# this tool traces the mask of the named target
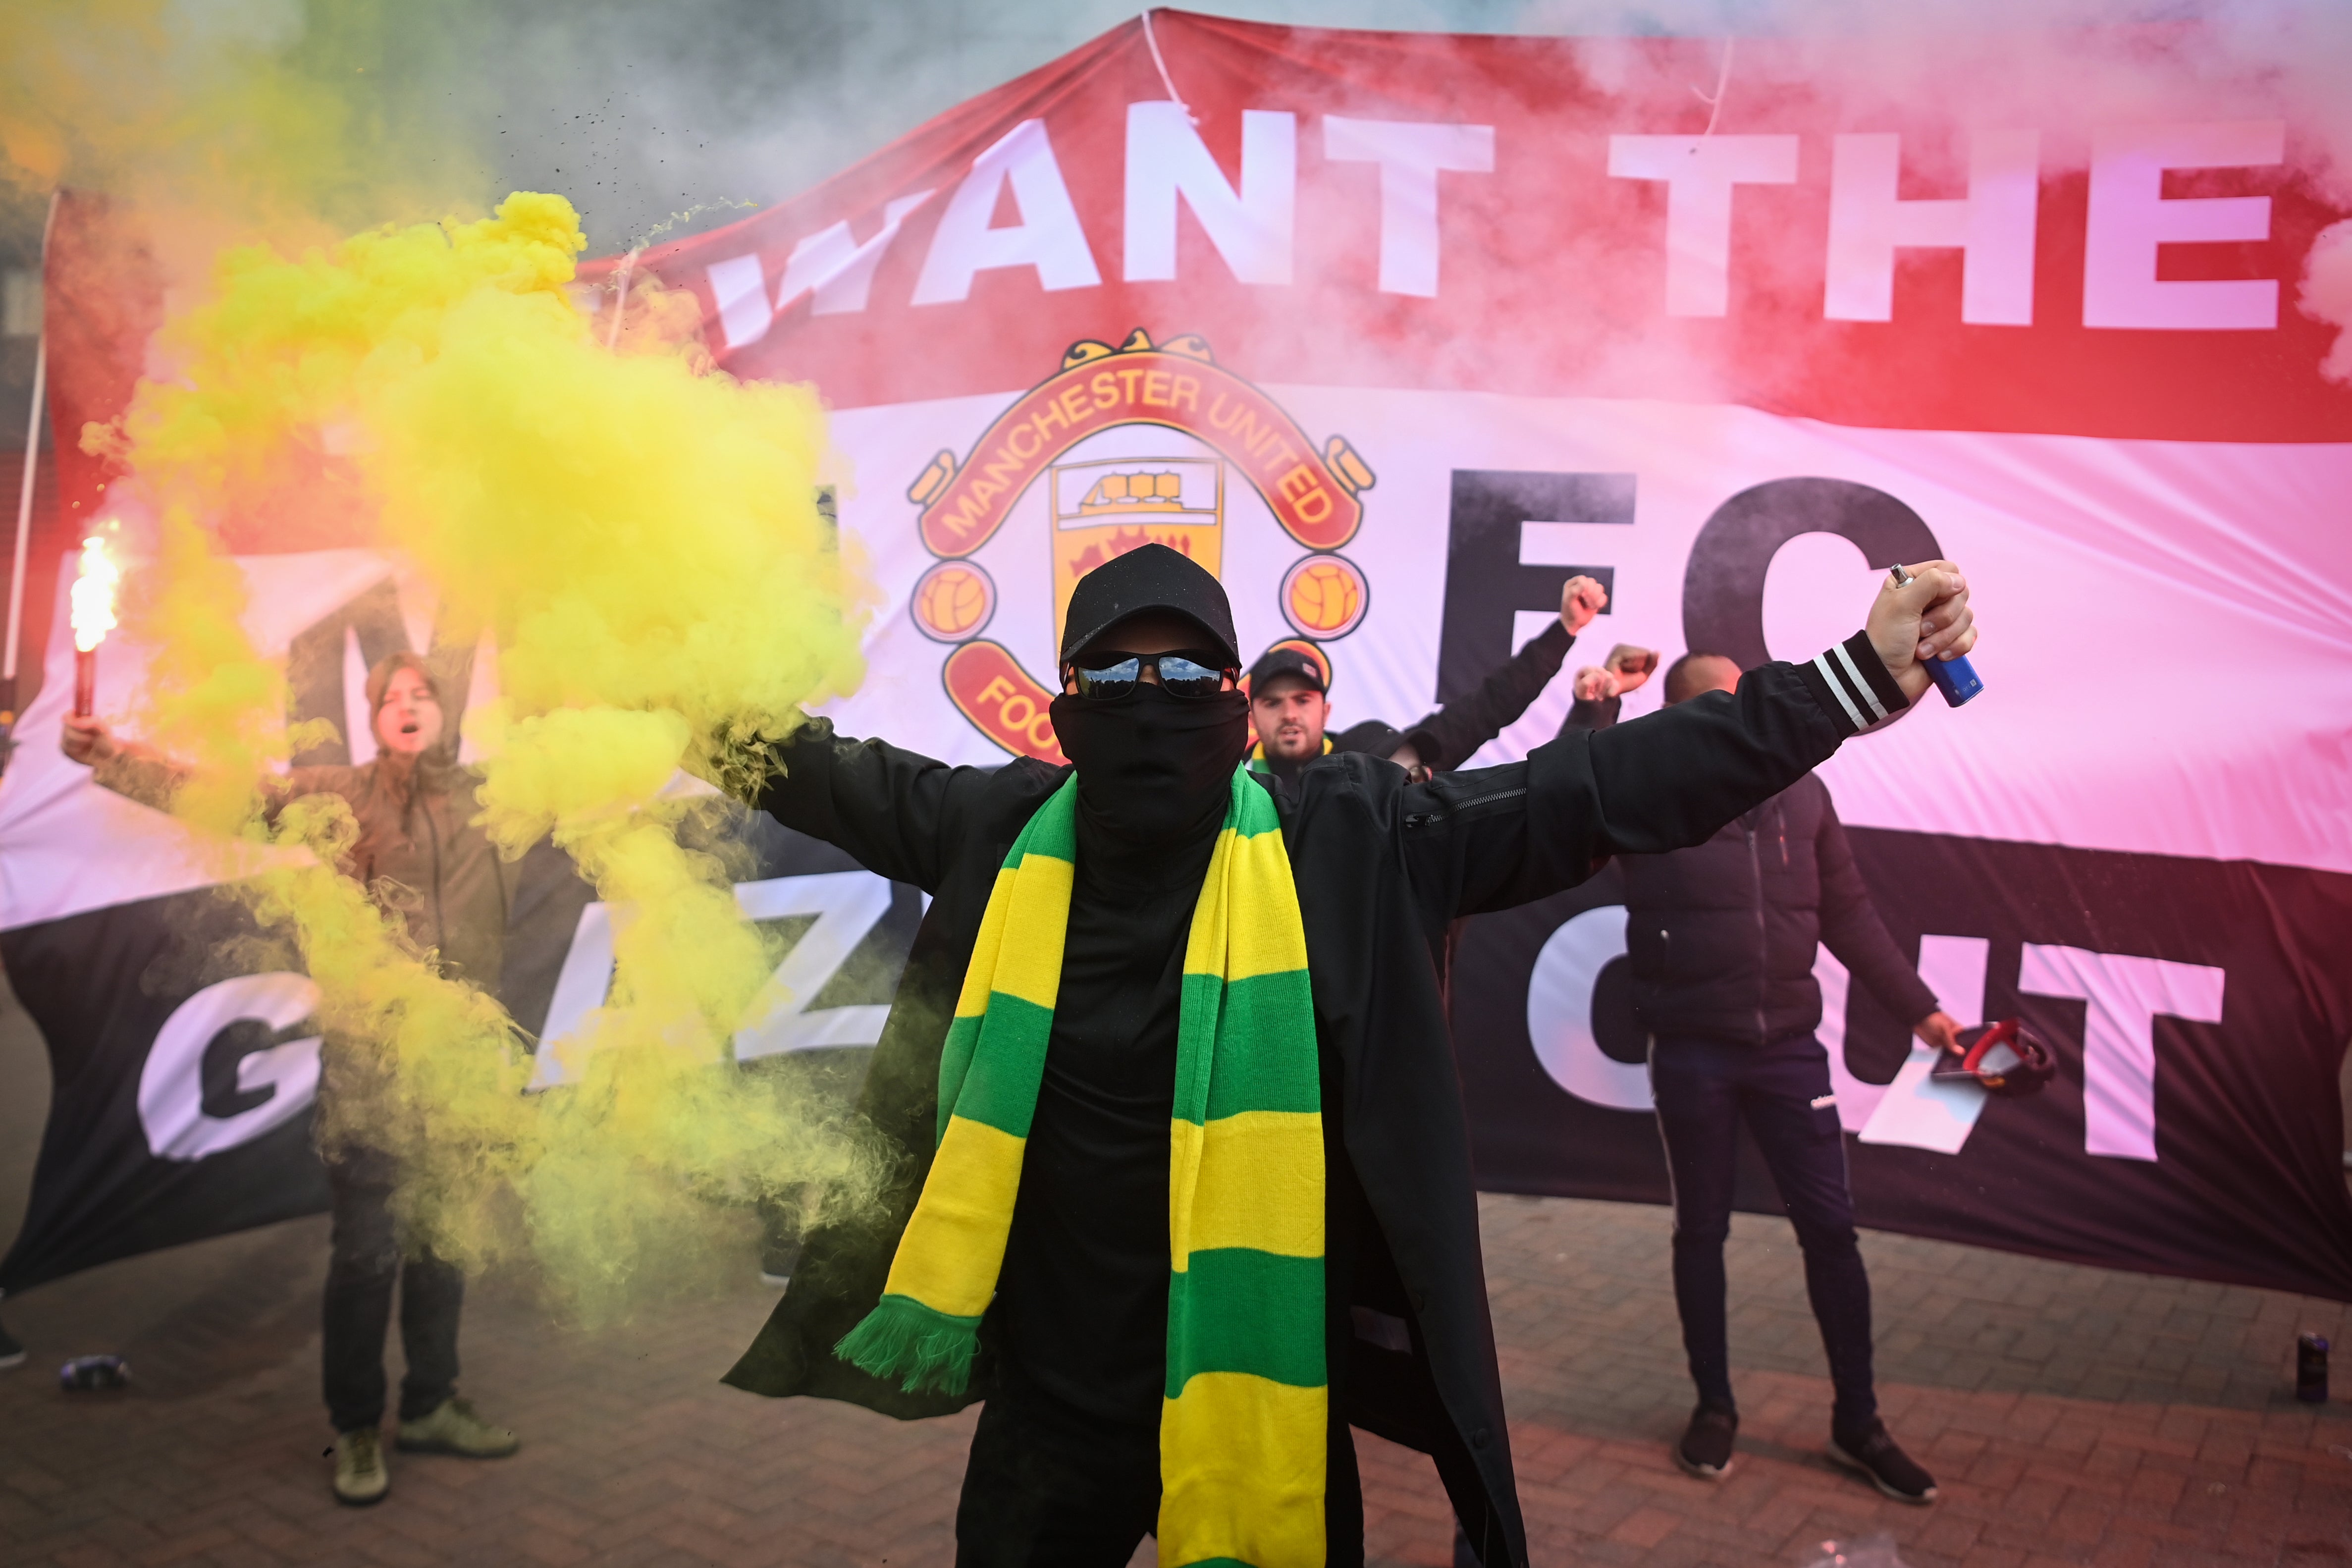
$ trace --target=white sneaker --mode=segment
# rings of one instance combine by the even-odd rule
[[[389,1491],[389,1472],[382,1448],[381,1434],[373,1428],[360,1428],[337,1435],[334,1449],[335,1468],[331,1489],[339,1502],[351,1506],[367,1506],[380,1501]]]

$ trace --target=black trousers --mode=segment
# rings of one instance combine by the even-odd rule
[[[399,1418],[411,1421],[427,1415],[452,1395],[459,1369],[457,1343],[464,1286],[461,1271],[427,1252],[404,1258],[390,1205],[395,1171],[390,1157],[375,1150],[350,1149],[327,1163],[332,1205],[331,1249],[323,1300],[323,1389],[332,1425],[337,1433],[381,1426],[386,1407],[385,1344],[396,1283],[406,1372],[402,1384]]]
[[[1157,1426],[1129,1426],[1103,1421],[1024,1384],[1007,1367],[1007,1384],[984,1405],[971,1446],[956,1519],[957,1568],[1124,1568],[1145,1536],[1155,1532],[1160,1493],[1159,1439]],[[1327,1479],[1327,1560],[1332,1568],[1359,1568],[1363,1561],[1361,1494],[1349,1428],[1334,1421]]]
[[[1809,1298],[1823,1340],[1834,1392],[1833,1426],[1839,1431],[1858,1431],[1875,1419],[1869,1284],[1855,1234],[1843,1140],[1823,1047],[1808,1033],[1758,1046],[1660,1037],[1651,1042],[1650,1076],[1671,1176],[1674,1209],[1673,1279],[1690,1371],[1703,1403],[1735,1409],[1729,1376],[1724,1250],[1732,1209],[1737,1126],[1744,1121],[1765,1160],[1802,1251]]]

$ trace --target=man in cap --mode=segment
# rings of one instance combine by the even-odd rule
[[[1607,592],[1596,580],[1580,574],[1564,584],[1559,617],[1475,688],[1401,731],[1378,719],[1362,721],[1334,736],[1327,736],[1330,668],[1321,650],[1302,640],[1285,640],[1268,648],[1250,668],[1247,686],[1258,742],[1250,765],[1286,786],[1307,760],[1332,752],[1356,752],[1387,757],[1421,779],[1460,765],[1520,716],[1556,675],[1575,638],[1607,604]],[[1645,668],[1620,672],[1629,690],[1648,673]],[[1637,651],[1621,647],[1610,655],[1610,668],[1617,669],[1622,655]]]
[[[387,1393],[383,1356],[397,1284],[404,1359],[396,1441],[401,1449],[484,1458],[509,1456],[520,1447],[515,1434],[484,1421],[457,1392],[458,1326],[465,1282],[458,1268],[399,1234],[391,1202],[400,1173],[394,1157],[363,1140],[369,1107],[392,1090],[365,1043],[330,1037],[318,1093],[326,1123],[343,1131],[324,1150],[332,1203],[331,1254],[323,1297],[322,1385],[336,1438],[331,1489],[339,1501],[359,1507],[383,1500],[390,1480],[380,1441]],[[504,864],[477,821],[476,775],[457,764],[435,676],[423,658],[404,652],[382,658],[368,674],[365,691],[376,755],[364,763],[298,767],[265,784],[271,816],[305,795],[332,795],[347,805],[358,831],[341,868],[359,880],[443,973],[490,989],[498,985],[510,894]],[[97,783],[159,809],[167,809],[183,771],[142,745],[121,741],[98,718],[68,716],[61,744],[67,757],[93,767]]]
[[[1956,1051],[1958,1028],[1887,931],[1864,886],[1826,785],[1810,772],[1697,844],[1668,853],[1622,856],[1634,1012],[1650,1035],[1649,1071],[1671,1178],[1674,1284],[1688,1364],[1700,1400],[1673,1456],[1687,1473],[1717,1480],[1731,1469],[1738,1420],[1729,1374],[1724,1248],[1732,1208],[1737,1129],[1744,1121],[1764,1158],[1803,1252],[1809,1299],[1822,1334],[1834,1393],[1829,1455],[1897,1500],[1926,1506],[1938,1496],[1934,1478],[1900,1448],[1879,1416],[1874,1394],[1870,1288],[1856,1234],[1843,1137],[1825,1049],[1816,1037],[1823,1008],[1813,963],[1822,942],[1883,1005],[1932,1047]],[[1732,658],[1696,650],[1674,661],[1663,681],[1668,709],[1738,690],[1745,678]],[[1615,725],[1622,690],[1602,669],[1581,669],[1562,739]]]
[[[1215,578],[1178,552],[1148,544],[1088,574],[1070,598],[1053,723],[1070,766],[950,767],[812,719],[781,740],[759,806],[932,897],[860,1104],[895,1167],[876,1206],[817,1226],[785,1297],[727,1381],[757,1393],[840,1397],[903,1417],[946,1413],[984,1397],[958,1513],[959,1563],[1121,1565],[1149,1531],[1164,1563],[1346,1564],[1362,1561],[1362,1515],[1349,1423],[1430,1452],[1480,1562],[1527,1561],[1486,1300],[1465,1131],[1438,989],[1436,953],[1455,915],[1509,907],[1577,883],[1608,855],[1691,844],[1801,775],[1858,730],[1847,705],[1899,710],[1927,683],[1919,659],[1974,642],[1964,582],[1948,563],[1923,563],[1908,588],[1885,587],[1843,658],[1765,667],[1740,691],[1539,749],[1524,763],[1410,783],[1404,770],[1358,753],[1311,762],[1285,795],[1239,767],[1247,721],[1229,605]]]

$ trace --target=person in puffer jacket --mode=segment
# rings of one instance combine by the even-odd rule
[[[365,684],[376,756],[362,764],[300,766],[265,782],[265,809],[271,817],[299,798],[327,793],[349,805],[359,832],[339,869],[360,881],[441,973],[496,992],[511,898],[509,869],[478,824],[477,774],[458,763],[434,676],[421,657],[401,652],[378,661]],[[332,1493],[346,1505],[379,1502],[390,1487],[380,1436],[387,1399],[383,1352],[397,1283],[405,1364],[395,1442],[401,1449],[488,1459],[516,1452],[517,1436],[481,1418],[455,1390],[464,1277],[457,1267],[401,1236],[391,1207],[398,1164],[387,1152],[347,1138],[323,1149],[332,1202],[331,1256],[323,1296],[322,1383],[336,1440]],[[96,783],[157,809],[167,809],[184,771],[142,745],[121,741],[98,718],[68,717],[61,742],[67,757],[92,767]],[[322,1058],[320,1100],[364,1105],[373,1059],[353,1042],[331,1037]]]
[[[1830,1458],[1860,1471],[1890,1498],[1924,1505],[1937,1495],[1932,1477],[1900,1450],[1878,1417],[1873,1383],[1869,1286],[1855,1234],[1843,1134],[1825,1051],[1816,1036],[1823,1004],[1812,967],[1822,942],[1876,998],[1930,1046],[1951,1050],[1958,1026],[1892,940],[1868,896],[1826,786],[1811,773],[1696,846],[1667,854],[1619,856],[1626,889],[1627,951],[1636,1016],[1650,1036],[1650,1076],[1673,1187],[1673,1277],[1689,1366],[1700,1400],[1674,1458],[1689,1473],[1716,1479],[1729,1471],[1738,1422],[1728,1371],[1724,1247],[1732,1206],[1737,1124],[1744,1120],[1765,1158],[1803,1251],[1809,1296],[1823,1338],[1834,1391]],[[1674,663],[1664,680],[1667,704],[1738,687],[1741,672],[1728,658],[1694,651]],[[1612,725],[1621,703],[1608,670],[1580,670],[1565,732]]]

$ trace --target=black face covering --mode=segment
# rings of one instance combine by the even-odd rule
[[[1116,841],[1140,848],[1179,844],[1223,821],[1233,772],[1240,761],[1247,731],[1247,700],[1236,690],[1202,699],[1180,699],[1146,683],[1126,697],[1103,700],[1065,694],[1053,700],[1050,711],[1063,752],[1076,766],[1080,817]]]

